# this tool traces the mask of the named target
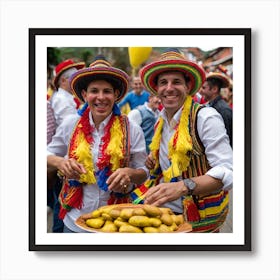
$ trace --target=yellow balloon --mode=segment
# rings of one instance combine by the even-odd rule
[[[130,47],[128,48],[130,63],[133,68],[137,68],[139,66],[148,59],[152,50],[152,47]]]

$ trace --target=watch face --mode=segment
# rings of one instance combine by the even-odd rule
[[[189,179],[185,179],[185,183],[189,188],[189,189],[193,190],[196,186],[196,184],[193,180]]]
[[[194,181],[190,180],[190,185],[189,186],[191,190],[192,188],[192,190],[196,187],[196,183]]]

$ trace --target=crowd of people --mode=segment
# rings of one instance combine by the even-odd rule
[[[51,231],[68,233],[83,232],[75,223],[76,219],[84,213],[88,213],[106,204],[127,203],[143,203],[170,208],[175,214],[182,214],[193,225],[193,232],[218,232],[228,213],[228,192],[233,186],[232,151],[232,81],[228,76],[220,72],[208,73],[199,65],[186,59],[178,49],[166,49],[157,60],[147,64],[141,68],[137,77],[131,77],[122,70],[111,65],[103,55],[98,55],[88,67],[82,62],[74,62],[71,58],[56,65],[52,92],[47,95],[48,120],[47,143],[48,207],[52,209],[53,217],[53,227]],[[130,110],[123,112],[124,106],[128,106]]]

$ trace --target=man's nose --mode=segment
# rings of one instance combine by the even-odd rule
[[[166,90],[171,91],[175,88],[174,87],[172,83],[173,82],[168,82],[166,85]]]
[[[103,99],[105,95],[103,91],[99,91],[97,95],[98,98]]]

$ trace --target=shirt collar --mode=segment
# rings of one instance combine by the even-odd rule
[[[182,112],[183,105],[175,114],[172,118],[169,125],[173,128],[179,123]],[[160,113],[160,115],[167,124],[168,124],[168,121],[165,108],[163,108],[163,109]]]
[[[112,113],[102,121],[99,126],[99,130],[101,129],[103,130],[104,128],[108,123],[112,116]],[[91,126],[95,128],[95,126],[92,116],[91,111],[89,111],[89,121]]]

